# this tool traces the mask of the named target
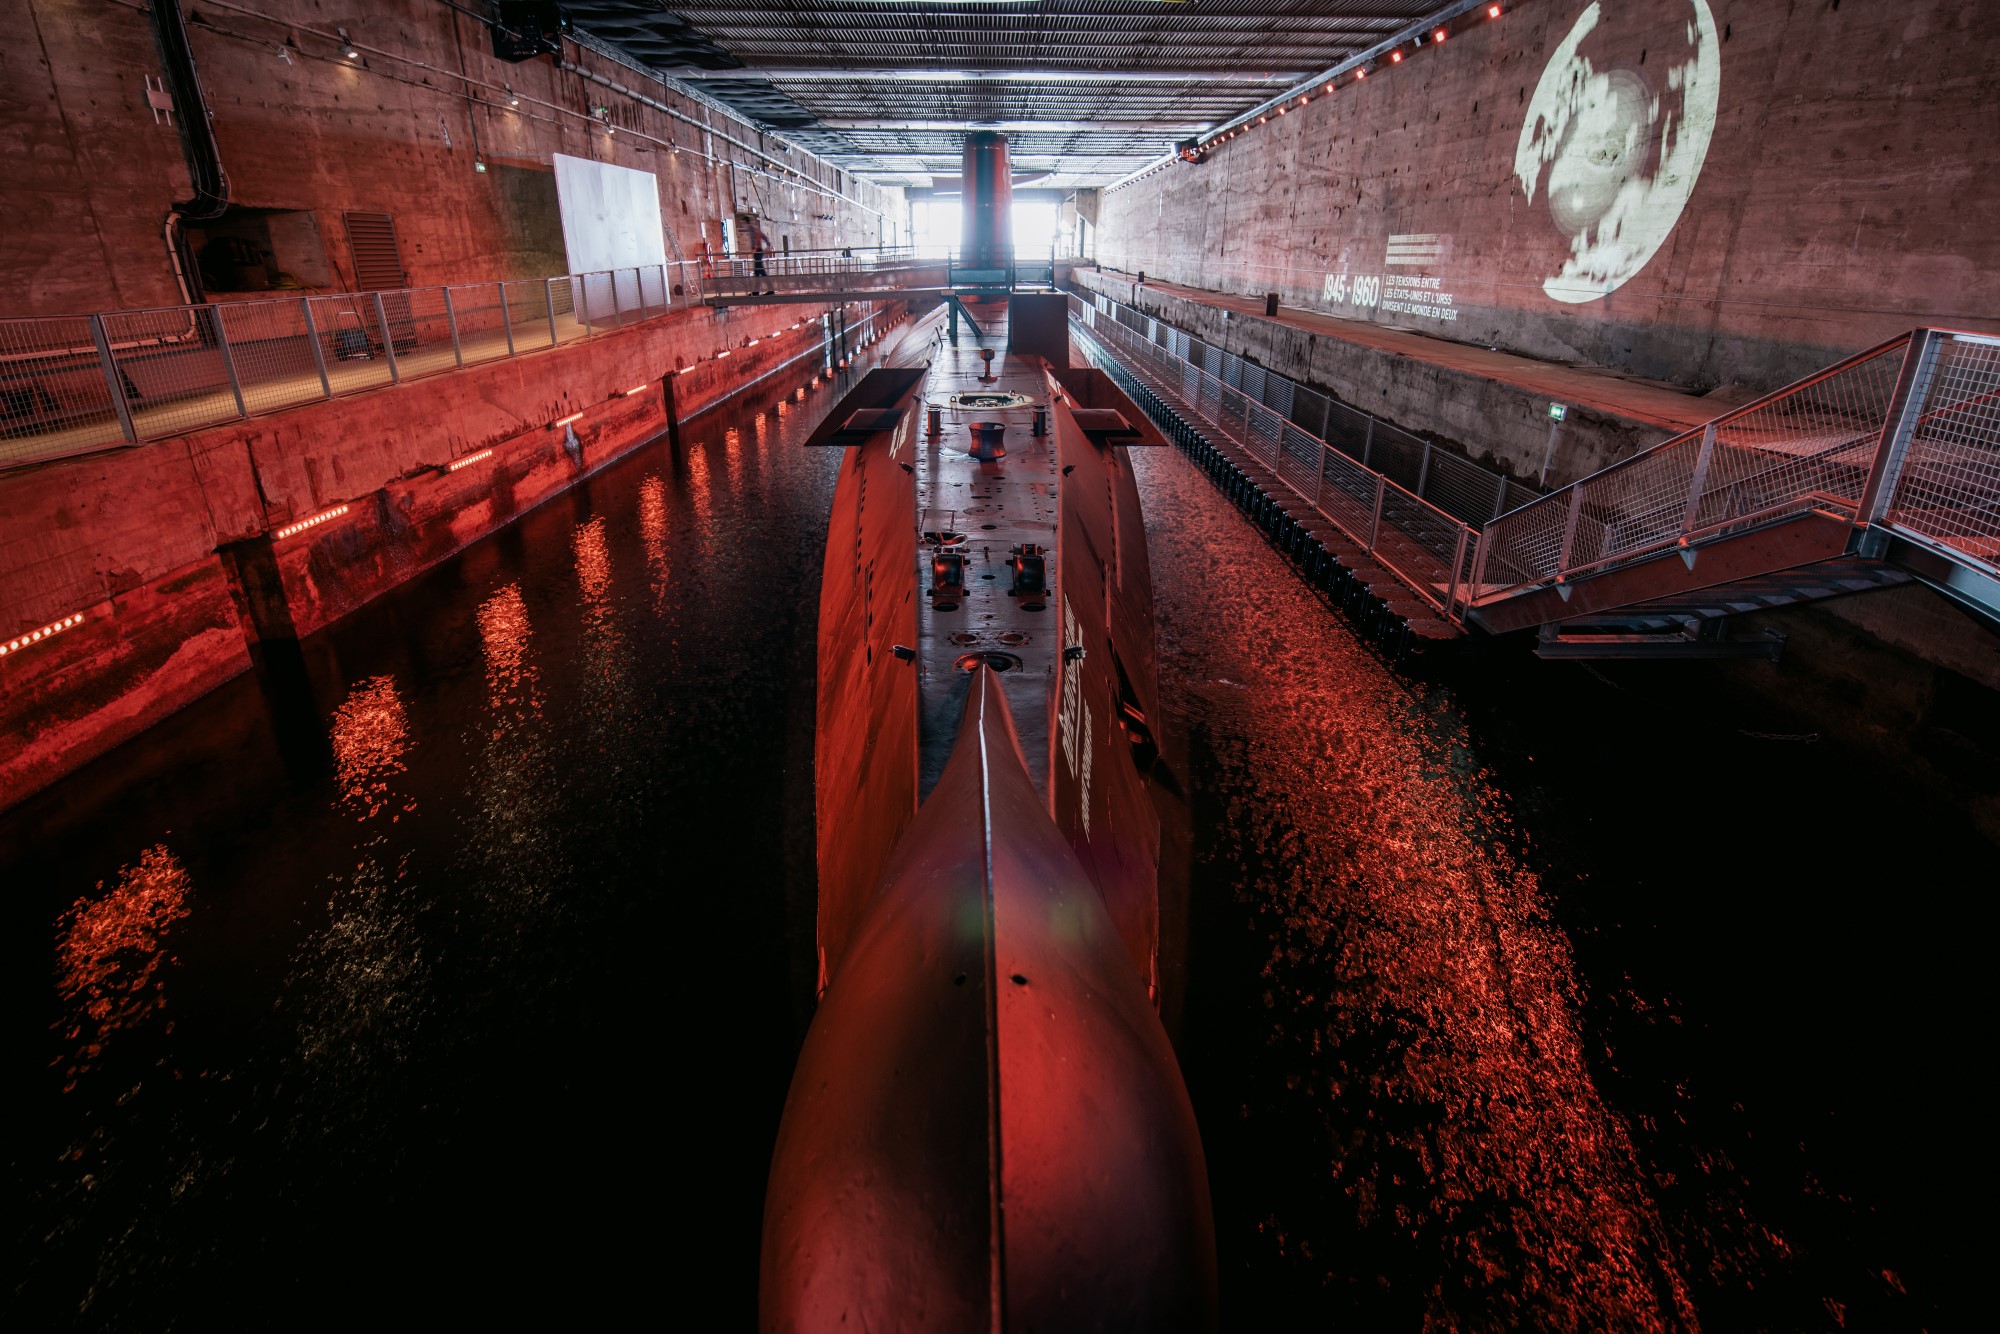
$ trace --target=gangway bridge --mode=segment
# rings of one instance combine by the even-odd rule
[[[817,304],[895,300],[915,302],[938,301],[948,303],[951,336],[955,341],[961,318],[970,322],[976,337],[981,332],[962,302],[969,297],[1004,295],[1014,291],[1055,289],[1055,259],[970,266],[960,262],[956,252],[925,259],[906,246],[853,253],[771,254],[706,261],[702,266],[701,283],[705,304],[717,307],[778,304]]]

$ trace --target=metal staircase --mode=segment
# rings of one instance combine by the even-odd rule
[[[1500,517],[1482,531],[1465,613],[1467,621],[1495,633],[1542,625],[1544,653],[1571,656],[1721,651],[1711,623],[1744,612],[1920,579],[1987,622],[2000,619],[2000,338],[1923,328],[1881,345]],[[1741,652],[1768,652],[1768,642],[1738,643]]]

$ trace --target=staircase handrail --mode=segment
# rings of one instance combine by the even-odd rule
[[[1474,575],[1475,603],[1495,601],[1527,589],[1562,582],[1807,509],[1825,509],[1851,519],[1861,514],[1865,484],[1846,494],[1818,485],[1797,485],[1775,500],[1740,508],[1731,500],[1717,516],[1709,502],[1725,490],[1758,498],[1771,489],[1757,484],[1797,474],[1803,483],[1833,469],[1839,456],[1864,448],[1867,456],[1837,465],[1843,474],[1872,477],[1911,378],[1906,367],[1925,330],[1904,333],[1855,354],[1494,519],[1482,529],[1479,565]],[[1827,442],[1811,447],[1805,431],[1778,426],[1762,447],[1726,438],[1729,427],[1770,415],[1843,378],[1882,383],[1842,385],[1857,400],[1882,389],[1869,410]],[[1579,559],[1578,531],[1586,523],[1609,531],[1605,516],[1622,517],[1638,532],[1606,545],[1591,545]],[[1718,449],[1766,456],[1766,463],[1719,473],[1714,467]],[[1786,437],[1808,447],[1790,454],[1769,448]],[[1617,503],[1635,497],[1650,507],[1634,511]],[[1889,358],[1895,359],[1896,374],[1884,375]],[[1491,582],[1495,572],[1515,576]]]

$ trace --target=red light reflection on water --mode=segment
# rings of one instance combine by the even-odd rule
[[[689,492],[696,517],[698,530],[706,532],[711,515],[711,473],[706,449],[698,445],[688,450],[686,457],[688,470]]]
[[[725,455],[729,485],[732,493],[741,495],[743,483],[744,450],[741,429],[732,426],[726,430],[724,435]]]
[[[595,608],[601,608],[606,599],[611,583],[611,564],[605,537],[604,520],[600,515],[579,526],[572,535],[572,543],[581,593],[586,603]]]
[[[74,1045],[65,1070],[65,1093],[101,1057],[106,1042],[118,1031],[127,1029],[165,1006],[162,966],[167,960],[164,943],[169,926],[186,916],[191,877],[163,843],[144,851],[136,864],[121,869],[116,885],[99,899],[81,898],[57,920],[57,992],[72,1012],[64,1022],[64,1037]]]
[[[664,610],[671,583],[671,574],[668,552],[668,510],[664,483],[660,477],[650,474],[642,480],[639,496],[639,514],[642,545],[650,577],[650,587],[656,611]]]
[[[1269,1018],[1241,1109],[1247,1125],[1322,1159],[1297,1163],[1297,1182],[1254,1182],[1264,1237],[1286,1265],[1307,1266],[1323,1288],[1407,1293],[1428,1327],[1661,1330],[1695,1325],[1692,1302],[1626,1125],[1602,1100],[1585,1060],[1578,987],[1567,938],[1551,921],[1538,877],[1514,857],[1508,801],[1490,785],[1451,700],[1402,680],[1363,647],[1182,459],[1136,459],[1150,525],[1177,538],[1154,546],[1164,692],[1188,698],[1189,730],[1214,755],[1207,785],[1227,813],[1208,864],[1231,881],[1266,936],[1261,998]]]
[[[496,709],[518,702],[524,685],[532,686],[533,672],[526,659],[531,637],[529,618],[518,584],[509,584],[498,590],[479,606],[476,615],[485,661],[490,705]]]
[[[391,781],[406,769],[404,757],[410,743],[407,715],[392,676],[376,676],[359,683],[335,712],[330,733],[341,802],[362,821],[380,814],[391,800]],[[413,804],[403,807],[403,813],[413,808]]]

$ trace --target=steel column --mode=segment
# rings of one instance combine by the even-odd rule
[[[385,307],[380,290],[371,293],[383,341],[384,354],[391,374],[392,383],[400,383],[400,370],[393,345],[393,335],[387,319]]]
[[[314,363],[326,398],[332,398],[330,382],[323,349],[312,312],[310,298],[301,298],[301,305],[303,322],[308,340],[313,352]]]
[[[1916,429],[1945,334],[1931,328],[1914,331],[1891,400],[1890,410],[1856,512],[1857,523],[1880,522],[1889,509],[1907,450]]]
[[[1699,514],[1701,503],[1717,437],[1717,426],[1712,422],[1705,427],[1691,479],[1688,499],[1681,526],[1683,535],[1692,532]]]
[[[214,323],[217,348],[239,411],[239,416],[248,417],[247,406],[225,330],[218,307],[211,305],[207,308]]]
[[[1564,531],[1554,573],[1559,578],[1569,565],[1581,500],[1581,486],[1571,487],[1571,502],[1567,512]]]
[[[506,339],[508,356],[517,355],[511,327],[511,321],[505,283],[496,283],[499,300],[499,308],[503,329]]]
[[[464,360],[459,329],[455,317],[455,309],[449,286],[441,288],[448,324],[451,334],[455,363],[458,368],[464,368]]]
[[[104,329],[101,315],[93,315],[88,318],[93,340],[98,354],[108,393],[126,442],[137,443],[136,429],[123,388],[123,379],[111,354],[108,338]]]

